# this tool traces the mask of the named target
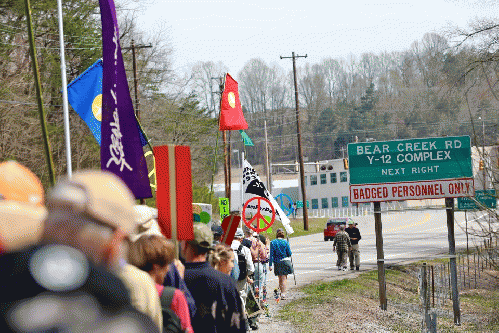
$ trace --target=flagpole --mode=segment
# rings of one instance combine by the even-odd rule
[[[43,98],[41,88],[37,58],[35,45],[32,27],[31,10],[30,4],[29,0],[25,0],[25,9],[27,18],[26,18],[28,29],[28,35],[30,46],[30,50],[33,69],[35,82],[35,87],[36,91],[38,108],[40,117],[41,126],[44,143],[44,148],[47,161],[48,170],[49,176],[49,181],[51,186],[55,185],[55,178],[54,167],[48,133],[46,120],[45,113],[43,105]]]
[[[231,146],[231,132],[232,131],[228,130],[227,143],[227,163],[228,177],[227,175],[228,181],[228,189],[229,206],[231,202],[231,179],[232,181],[231,172],[231,153],[232,155]]]
[[[61,0],[57,0],[58,8],[59,37],[60,47],[61,69],[62,91],[63,112],[64,120],[64,125],[65,139],[66,149],[67,171],[67,176],[71,179],[72,173],[71,146],[70,138],[69,117],[68,105],[67,86],[66,68],[65,59],[63,25],[62,2]]]
[[[241,163],[242,167],[241,174],[241,185],[240,183],[241,191],[241,216],[242,214],[242,213],[244,205],[244,196],[243,181],[243,177],[244,163],[245,155],[244,150],[241,154]]]
[[[230,193],[230,183],[228,166],[227,139],[227,131],[223,129],[222,138],[223,136],[224,156],[224,168],[225,190],[225,196],[228,198],[229,202],[229,211],[231,210],[230,207],[231,202]],[[220,121],[221,111],[224,86],[223,78],[221,78],[220,83],[220,89],[221,93],[220,98],[220,106],[219,123]],[[225,78],[227,74],[225,74],[224,77]]]
[[[290,256],[291,264],[293,268],[293,274],[295,285],[297,285],[295,272],[294,270],[294,266],[292,257],[292,253]],[[290,246],[288,233],[286,229],[284,228],[286,233],[286,237],[288,242],[289,247]]]
[[[218,129],[216,137],[215,154],[213,168],[211,183],[211,187],[209,197],[209,202],[211,205],[212,197],[214,182],[214,178],[216,170],[217,161],[218,151],[218,147],[219,135],[220,131]]]

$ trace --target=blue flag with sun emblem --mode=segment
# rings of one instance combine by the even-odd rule
[[[99,59],[91,66],[69,84],[67,88],[68,94],[68,101],[72,107],[85,122],[89,127],[99,145],[101,144],[101,128],[102,92],[102,80],[103,76],[102,59]]]
[[[101,114],[102,106],[102,91],[103,69],[103,64],[102,59],[99,59],[79,76],[70,83],[69,83],[67,88],[68,94],[68,101],[72,107],[85,122],[87,124],[99,145],[101,144],[101,124],[102,118]],[[139,133],[142,147],[148,143],[145,136],[137,122],[137,126],[139,129]]]

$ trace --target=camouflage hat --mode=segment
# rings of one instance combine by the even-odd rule
[[[85,213],[97,222],[107,225],[114,229],[121,229],[126,235],[136,233],[137,225],[135,221],[134,198],[131,192],[123,181],[115,175],[109,172],[98,170],[88,170],[84,171],[75,172],[70,179],[65,179],[61,181],[52,189],[47,198],[47,207],[49,212],[60,206],[68,206],[81,213]]]
[[[209,227],[206,224],[202,223],[194,223],[193,227],[194,239],[191,241],[189,241],[190,244],[195,245],[202,248],[207,248],[207,249],[211,248],[211,247],[213,243],[213,234]]]

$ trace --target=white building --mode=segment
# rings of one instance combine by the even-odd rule
[[[307,200],[309,203],[309,209],[316,210],[316,209],[345,208],[351,206],[349,198],[349,172],[345,167],[343,159],[328,160],[304,164],[305,174],[305,185]],[[302,193],[300,188],[299,193],[300,200],[302,200]]]

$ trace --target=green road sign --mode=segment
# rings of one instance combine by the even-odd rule
[[[220,197],[219,200],[219,207],[221,220],[222,220],[226,217],[229,216],[230,212],[229,199],[227,198]]]
[[[496,193],[494,189],[489,190],[475,190],[475,197],[471,198],[472,197],[461,197],[457,199],[458,206],[458,210],[481,210],[487,208],[495,209],[497,204]]]
[[[378,184],[404,182],[427,181],[446,179],[469,178],[473,177],[471,158],[471,144],[469,136],[461,136],[457,137],[445,137],[427,138],[378,142],[352,143],[348,145],[350,184]]]
[[[297,210],[299,208],[303,208],[303,201],[298,201],[296,202],[296,206]],[[307,199],[307,208],[309,208],[310,207],[309,202]]]

